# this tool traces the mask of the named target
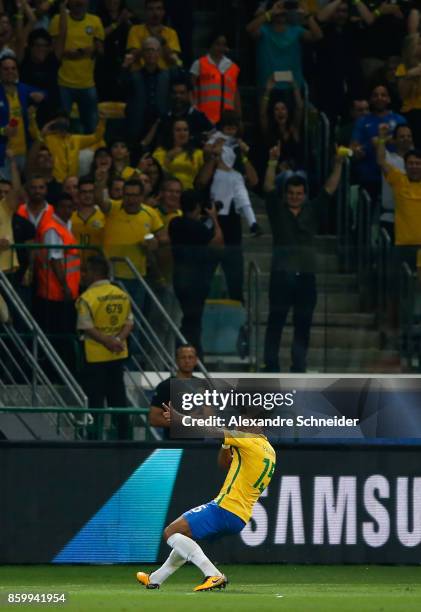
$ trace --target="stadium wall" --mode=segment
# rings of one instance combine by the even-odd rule
[[[0,518],[1,532],[0,563],[148,563],[161,561],[168,555],[168,547],[160,541],[163,527],[187,509],[209,501],[217,494],[223,475],[216,465],[217,447],[212,444],[193,444],[183,448],[174,444],[159,447],[154,445],[95,443],[5,443],[0,443],[0,477],[1,487]],[[253,520],[240,535],[204,545],[206,550],[217,562],[298,563],[420,564],[421,522],[421,483],[420,448],[416,446],[302,445],[283,444],[277,447],[277,468],[270,486],[256,506]]]

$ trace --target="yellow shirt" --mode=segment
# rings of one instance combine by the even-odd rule
[[[95,328],[108,336],[117,336],[125,324],[132,319],[130,298],[128,294],[120,288],[107,280],[94,282],[77,300],[76,307],[78,314],[78,322],[77,327],[79,331]],[[128,356],[127,340],[124,343],[124,350],[120,353],[113,353],[101,344],[89,337],[85,337],[84,344],[86,359],[89,363],[120,360]]]
[[[14,239],[12,227],[12,218],[14,213],[7,203],[5,199],[1,199],[0,202],[0,239],[7,239],[11,245],[14,243]],[[16,270],[19,266],[16,251],[11,249],[0,250],[0,270],[4,272],[10,272]]]
[[[202,167],[204,163],[203,152],[201,149],[195,149],[191,158],[185,151],[179,154],[172,160],[167,159],[167,152],[164,148],[160,147],[154,151],[153,156],[160,164],[165,171],[171,175],[176,177],[181,181],[184,190],[191,189],[194,187],[194,181],[199,171]]]
[[[78,244],[86,246],[90,245],[96,247],[102,248],[103,232],[105,224],[105,215],[96,205],[94,210],[89,217],[85,220],[81,217],[78,211],[74,212],[71,218],[72,227],[72,231],[76,239]],[[81,258],[83,263],[86,262],[87,258],[92,255],[98,254],[98,251],[85,249],[81,251]]]
[[[95,46],[95,40],[103,41],[105,37],[104,30],[101,20],[95,15],[87,13],[81,20],[75,20],[69,14],[67,17],[67,34],[64,51],[72,51]],[[58,75],[58,81],[61,86],[80,89],[94,87],[94,72],[95,60],[91,57],[85,57],[81,59],[69,59],[63,58],[61,64]],[[52,37],[57,37],[59,34],[59,15],[55,15],[50,23],[49,31]]]
[[[411,86],[410,95],[402,99],[402,103],[401,112],[405,113],[417,109],[421,109],[421,78],[417,77],[416,79],[411,79]],[[397,67],[395,75],[398,77],[403,77],[407,75],[407,70],[404,64],[401,64]]]
[[[273,475],[276,463],[276,453],[265,436],[245,434],[237,431],[234,436],[230,435],[235,432],[228,432],[223,443],[231,446],[233,457],[226,479],[215,501],[219,506],[238,516],[247,523],[251,518],[254,505],[268,485]]]
[[[126,166],[121,172],[119,176],[120,176],[120,178],[126,181],[132,178],[136,178],[135,175],[138,175],[142,172],[136,168],[130,167],[131,166]]]
[[[145,236],[153,232],[153,234],[162,229],[162,224],[157,214],[152,214],[150,208],[142,205],[139,212],[129,215],[118,201],[114,201],[106,218],[103,239],[104,254],[109,258],[114,257],[125,257],[130,258],[135,267],[143,277],[146,273],[146,251],[143,245]],[[128,279],[135,277],[132,272],[125,263],[117,263],[114,268],[116,277]]]
[[[127,49],[141,49],[145,39],[152,35],[145,24],[131,26],[129,33],[127,45]],[[166,42],[168,48],[175,52],[180,53],[181,50],[178,36],[175,30],[167,26],[163,26],[160,35]],[[167,69],[172,66],[165,61],[164,57],[160,56],[159,65],[160,69]],[[133,70],[139,70],[144,64],[142,57],[138,61],[133,64]]]
[[[385,178],[392,188],[395,201],[395,245],[421,245],[421,182],[410,182],[407,175],[394,167],[388,165],[388,170]]]
[[[26,141],[25,128],[22,114],[22,110],[17,91],[13,93],[6,93],[6,95],[9,107],[9,117],[15,119],[17,122],[17,134],[14,136],[8,139],[8,147],[10,147],[15,155],[25,155],[27,150]]]
[[[44,138],[44,142],[52,155],[54,160],[53,175],[56,180],[61,183],[68,177],[78,175],[79,169],[79,155],[81,150],[101,142],[105,131],[105,121],[100,119],[94,134],[87,135],[65,134],[64,136],[57,133],[47,134]]]

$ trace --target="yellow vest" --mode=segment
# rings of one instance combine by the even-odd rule
[[[131,311],[131,305],[129,295],[117,286],[110,283],[101,283],[90,287],[79,297],[76,303],[76,307],[80,315],[89,313],[94,323],[95,328],[99,329],[103,333],[110,336],[117,336],[121,329],[127,321]],[[123,352],[117,354],[111,352],[101,344],[86,336],[84,343],[86,359],[88,363],[111,361],[123,359],[128,356],[127,342],[125,342],[125,348]]]

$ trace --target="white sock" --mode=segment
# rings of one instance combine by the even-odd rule
[[[180,533],[176,533],[168,538],[167,543],[187,561],[190,561],[198,567],[203,572],[204,576],[221,576],[222,574],[212,563],[206,556],[199,545],[192,539]]]
[[[169,556],[162,566],[157,570],[150,575],[150,582],[153,584],[162,584],[163,582],[186,562],[185,558],[179,554],[176,550],[172,550]]]

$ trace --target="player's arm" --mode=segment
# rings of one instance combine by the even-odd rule
[[[151,405],[149,411],[149,423],[151,426],[168,428],[170,424],[168,412],[164,410],[160,407],[153,405]]]
[[[212,438],[221,439],[225,439],[226,431],[225,429],[214,427],[209,427],[189,426],[189,432],[197,432],[198,435],[203,438],[205,434],[206,435]],[[182,420],[185,415],[183,415],[176,411],[172,405],[171,400],[168,404],[164,403],[162,404],[165,417],[168,419],[168,425],[175,427],[177,426],[181,428],[183,425]]]
[[[218,466],[225,470],[228,470],[231,464],[232,460],[232,456],[231,447],[227,445],[223,444],[220,449],[218,455]]]

